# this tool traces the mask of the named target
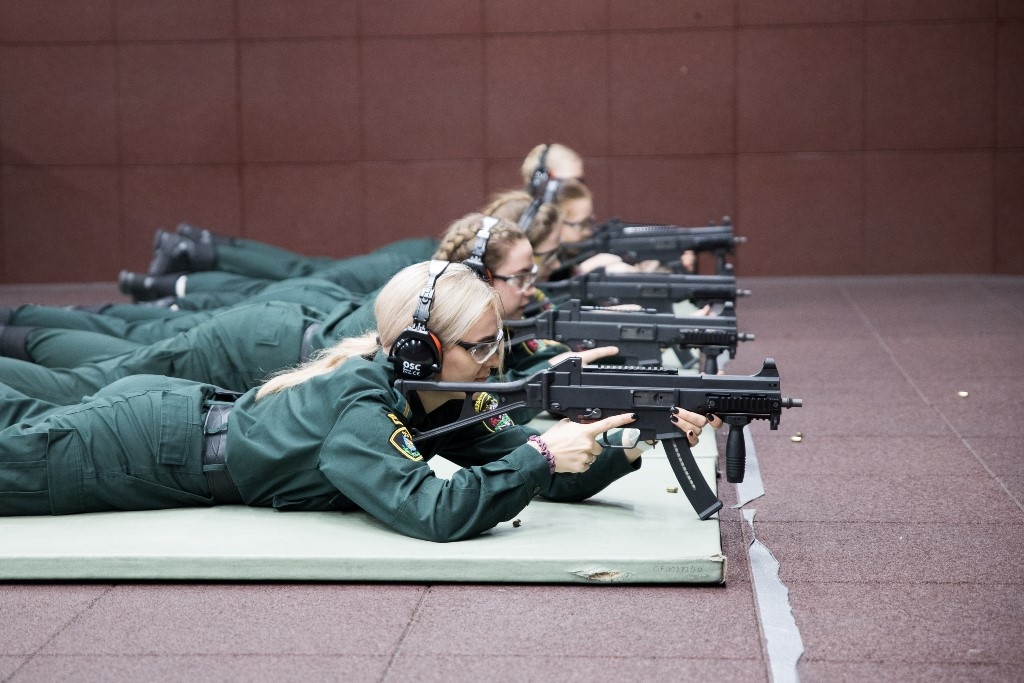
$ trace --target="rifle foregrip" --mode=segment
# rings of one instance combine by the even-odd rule
[[[745,442],[742,427],[732,426],[731,424],[727,440],[726,449],[726,474],[728,483],[740,483],[744,481],[746,456],[745,449]]]

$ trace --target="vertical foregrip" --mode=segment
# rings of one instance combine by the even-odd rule
[[[743,428],[737,425],[730,425],[730,430],[727,438],[726,451],[726,469],[727,481],[730,483],[743,483],[745,472],[745,442]]]
[[[718,353],[710,351],[709,349],[705,349],[705,360],[703,368],[703,373],[710,375],[717,375],[718,371],[718,365],[717,361]]]

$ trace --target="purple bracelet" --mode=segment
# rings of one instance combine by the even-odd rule
[[[534,444],[548,463],[549,470],[552,475],[555,471],[555,460],[553,456],[550,452],[545,442],[538,435],[533,435],[528,438],[528,442]]]

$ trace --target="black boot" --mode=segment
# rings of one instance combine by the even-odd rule
[[[33,331],[40,328],[35,327],[0,325],[0,356],[31,362],[35,362],[27,350],[27,336]]]
[[[216,253],[214,244],[207,240],[194,241],[185,236],[161,230],[157,232],[154,241],[154,256],[148,270],[148,275],[165,275],[178,272],[193,272],[213,269],[216,259]]]
[[[176,230],[177,234],[192,240],[193,242],[207,241],[216,246],[225,245],[231,245],[235,243],[235,239],[233,237],[217,234],[209,230],[200,228],[183,222],[177,225]]]
[[[175,294],[175,284],[181,274],[161,275],[154,276],[126,271],[121,271],[118,280],[118,285],[121,292],[132,297],[135,302],[152,301]]]

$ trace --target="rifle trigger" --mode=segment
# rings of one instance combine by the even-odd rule
[[[601,408],[592,408],[587,410],[581,415],[581,419],[588,420],[597,420],[601,419],[603,414]]]

